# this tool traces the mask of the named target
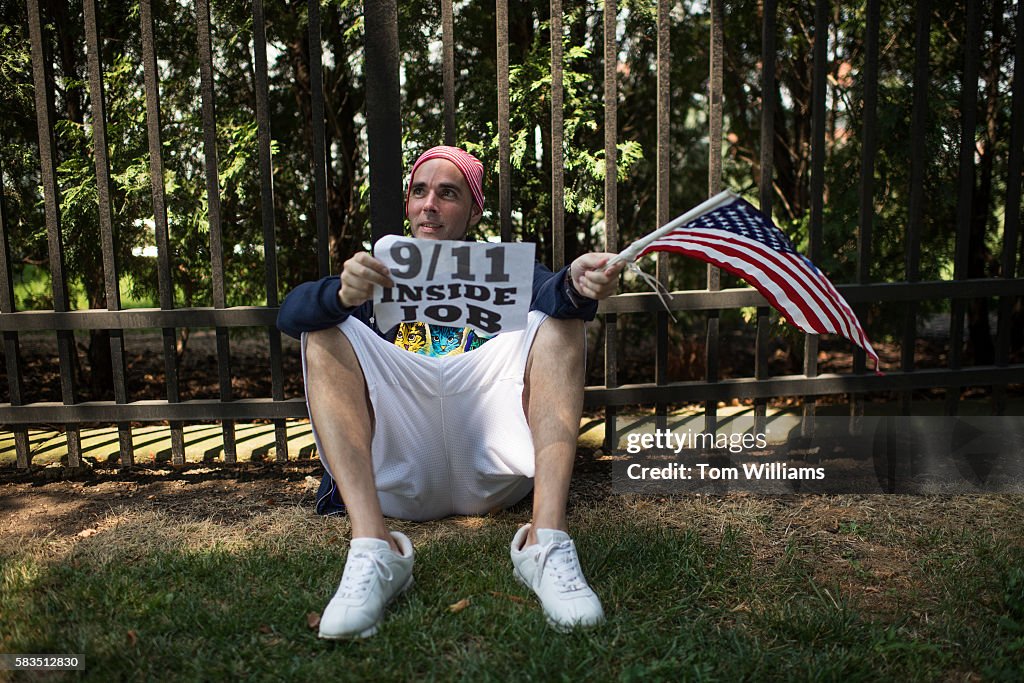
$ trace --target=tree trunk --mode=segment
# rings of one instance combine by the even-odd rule
[[[1002,22],[1003,8],[1002,0],[996,0],[992,9],[993,32],[989,49],[989,69],[986,75],[985,98],[980,107],[984,113],[985,129],[979,163],[979,181],[974,190],[973,196],[969,243],[968,278],[986,278],[993,258],[986,245],[986,233],[992,196],[993,169],[996,153],[996,142],[999,138],[999,96],[998,87],[1001,65]],[[970,303],[968,309],[969,342],[976,365],[989,365],[995,363],[995,350],[989,323],[989,300],[985,298],[975,298]]]
[[[362,249],[362,243],[367,237],[368,222],[359,218],[358,186],[360,181],[357,171],[361,157],[355,118],[364,105],[364,93],[357,78],[350,72],[346,59],[337,59],[333,70],[325,73],[325,82],[330,84],[325,95],[327,150],[333,150],[336,144],[339,152],[336,158],[328,151],[328,207],[332,246],[331,257],[335,272],[339,272],[344,261]],[[335,55],[344,55],[357,47],[344,43],[346,28],[342,23],[347,19],[332,9],[333,26],[328,39]]]

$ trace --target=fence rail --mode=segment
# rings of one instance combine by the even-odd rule
[[[284,420],[307,416],[303,399],[285,398],[281,337],[274,324],[279,305],[272,144],[268,98],[268,41],[262,0],[252,2],[255,107],[267,306],[227,307],[214,91],[214,69],[209,0],[197,0],[195,8],[213,295],[213,307],[175,308],[165,180],[160,94],[152,0],[140,0],[138,38],[142,57],[160,308],[121,310],[111,201],[111,175],[101,42],[95,0],[83,0],[83,22],[107,309],[70,310],[55,143],[54,82],[39,0],[27,0],[41,177],[52,280],[53,311],[15,311],[7,216],[0,200],[0,317],[10,401],[0,404],[0,422],[14,432],[19,467],[29,467],[28,427],[39,422],[65,426],[71,467],[81,462],[79,424],[95,422],[117,424],[122,465],[133,464],[131,421],[170,421],[173,463],[184,463],[184,422],[222,420],[226,463],[236,460],[234,420],[273,419],[278,461],[289,459]],[[954,272],[951,281],[920,280],[927,146],[924,138],[930,70],[929,34],[932,9],[929,0],[917,3],[905,281],[871,282],[878,117],[880,7],[878,0],[868,0],[862,76],[864,82],[856,282],[838,288],[861,315],[870,302],[902,302],[906,311],[900,368],[881,376],[866,372],[864,352],[856,350],[852,374],[819,373],[817,335],[805,335],[803,375],[771,377],[768,362],[768,302],[753,289],[723,289],[720,271],[709,266],[704,290],[674,292],[669,309],[707,312],[703,381],[670,382],[667,368],[669,352],[668,316],[655,294],[622,294],[602,302],[604,385],[586,388],[586,405],[605,408],[607,447],[615,446],[617,409],[630,404],[651,404],[661,419],[672,403],[702,403],[712,424],[720,400],[753,399],[755,415],[764,420],[769,397],[804,396],[804,413],[814,412],[816,396],[848,393],[854,415],[862,411],[865,392],[898,391],[906,414],[913,389],[944,388],[949,414],[955,413],[962,386],[993,386],[993,412],[1004,412],[1007,387],[1024,384],[1024,364],[1011,364],[1009,323],[1015,298],[1024,295],[1024,278],[1016,278],[1021,196],[1021,160],[1024,125],[1024,54],[1024,12],[1016,9],[1010,152],[1006,162],[1001,277],[969,278],[967,266],[975,166],[977,88],[963,88]],[[365,67],[371,227],[374,240],[402,225],[402,112],[397,2],[380,0],[365,6]],[[318,236],[317,267],[321,275],[329,273],[328,165],[319,0],[308,1],[313,216]],[[618,29],[621,13],[614,0],[605,0],[601,27],[604,65],[604,248],[618,251]],[[552,0],[550,21],[552,266],[565,263],[562,4]],[[497,0],[495,13],[499,223],[503,240],[512,238],[513,216],[510,127],[509,9],[507,0]],[[817,262],[825,252],[823,232],[827,41],[815,39],[813,54],[813,127],[811,131],[809,257]],[[660,0],[656,12],[657,222],[668,221],[672,2]],[[186,327],[215,328],[219,399],[182,400],[175,356],[176,330]],[[709,0],[710,58],[708,81],[708,193],[722,189],[725,12],[722,0]],[[126,389],[124,331],[147,328],[161,329],[166,400],[132,401]],[[110,330],[114,401],[75,402],[74,367],[75,330]],[[267,398],[232,398],[230,328],[266,328],[272,391]],[[54,331],[61,371],[61,402],[26,403],[19,334]],[[618,316],[656,313],[653,383],[619,385]],[[756,307],[754,377],[722,379],[720,312],[741,307]],[[950,352],[947,369],[914,369],[919,303],[923,300],[950,300]],[[963,327],[968,299],[999,298],[995,365],[962,367]],[[455,144],[455,38],[452,0],[441,0],[444,142]],[[762,101],[758,189],[761,211],[772,212],[776,101],[766,96]],[[778,66],[776,1],[764,0],[761,30],[762,93],[774,93]],[[963,83],[978,83],[983,12],[979,0],[967,0]],[[815,37],[828,35],[830,2],[815,0],[813,22]],[[657,277],[666,282],[668,263],[660,256]]]

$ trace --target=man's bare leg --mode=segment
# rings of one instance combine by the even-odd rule
[[[371,452],[373,415],[361,366],[349,340],[338,328],[331,328],[307,334],[305,353],[307,367],[306,390],[311,415],[326,460],[346,506],[353,538],[377,538],[388,541],[394,551],[399,550],[384,521],[374,479]]]
[[[535,529],[546,528],[567,531],[566,510],[582,411],[585,364],[585,340],[582,321],[548,318],[539,328],[529,354],[526,368],[523,404],[535,446],[535,473],[533,507],[533,522],[525,545],[537,544]]]
[[[567,532],[566,509],[582,408],[585,351],[582,322],[577,320],[557,320],[548,318],[539,329],[528,358],[524,396],[524,403],[535,447],[534,510],[533,524],[519,528],[512,540],[510,551],[515,577],[530,588],[539,599],[548,622],[557,630],[565,632],[580,627],[596,626],[605,620],[601,602],[584,577],[575,546]]]
[[[342,577],[335,593],[321,613],[318,636],[327,639],[365,638],[377,632],[387,606],[394,598],[412,585],[414,553],[410,540],[400,532],[389,533],[384,521],[374,479],[371,452],[373,416],[363,372],[350,342],[340,330],[333,328],[307,335],[305,347],[307,391],[311,415],[323,453],[346,505],[352,537]]]

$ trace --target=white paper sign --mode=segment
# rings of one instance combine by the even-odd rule
[[[373,301],[377,326],[386,331],[400,322],[418,321],[455,327],[470,327],[487,335],[525,328],[532,295],[535,244],[498,243],[428,240],[386,235],[374,245],[374,256],[389,268],[396,287],[386,288],[375,286]]]

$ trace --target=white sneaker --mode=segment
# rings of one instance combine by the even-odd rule
[[[552,529],[536,529],[537,545],[524,546],[531,525],[527,524],[518,529],[510,545],[515,577],[538,596],[549,624],[557,630],[567,632],[578,626],[587,627],[601,623],[604,618],[603,610],[599,599],[587,583],[582,571],[574,543],[566,532]]]
[[[387,604],[394,598],[409,588],[413,582],[412,572],[414,560],[414,554],[411,542],[404,534],[392,530],[391,534],[402,554],[395,553],[387,541],[375,538],[352,538],[341,582],[335,594],[322,613],[319,628],[319,637],[327,639],[363,638],[375,635]]]

